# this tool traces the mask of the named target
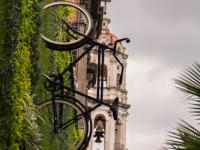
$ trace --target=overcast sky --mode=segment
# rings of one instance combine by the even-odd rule
[[[129,112],[127,134],[127,148],[130,150],[158,150],[163,146],[169,130],[171,131],[175,127],[180,118],[190,121],[190,114],[188,113],[187,104],[183,100],[183,96],[174,87],[172,79],[178,76],[188,66],[195,62],[199,62],[200,50],[200,0],[113,0],[108,6],[108,15],[111,20],[110,30],[116,34],[118,38],[129,37],[131,40],[131,44],[126,44],[128,56],[129,54],[127,76],[128,101],[131,106]]]

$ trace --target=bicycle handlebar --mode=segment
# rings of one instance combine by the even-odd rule
[[[128,38],[124,38],[116,40],[113,47],[110,47],[101,43],[99,43],[95,41],[92,40],[92,38],[79,32],[75,30],[71,27],[70,26],[64,19],[61,19],[61,22],[66,25],[67,28],[76,34],[77,34],[84,37],[88,39],[88,43],[89,45],[92,41],[95,45],[98,45],[104,47],[106,49],[111,49],[109,50],[113,51],[113,55],[116,60],[120,65],[122,68],[119,80],[119,84],[121,85],[122,84],[123,76],[124,68],[122,63],[116,55],[117,44],[123,41],[127,41],[125,42],[128,43],[130,42],[130,39]]]
[[[121,38],[123,39],[119,39],[115,41],[113,49],[116,54],[116,51],[117,43],[124,41],[126,41],[127,44],[128,42],[129,44],[130,40],[129,38]]]
[[[124,39],[119,39],[115,41],[113,49],[113,55],[118,62],[121,66],[122,68],[119,80],[119,83],[121,86],[123,78],[124,67],[122,63],[116,55],[117,42],[118,43],[123,41],[127,41],[125,42],[128,43],[130,42],[130,39],[128,38],[122,38]]]

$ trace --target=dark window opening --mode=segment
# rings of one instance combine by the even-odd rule
[[[120,74],[117,74],[117,78],[116,83],[117,88],[120,88]]]
[[[89,63],[88,66],[87,70],[87,74],[88,88],[91,88],[97,86],[97,77],[98,69],[97,64],[93,63]],[[107,68],[105,64],[103,69],[104,69],[103,79],[101,76],[100,79],[101,81],[102,79],[104,83],[104,87],[108,86],[106,85],[107,83]]]
[[[106,126],[106,121],[104,116],[100,115],[96,117],[94,122],[94,126],[95,128],[99,125],[101,125],[104,130],[105,130]]]

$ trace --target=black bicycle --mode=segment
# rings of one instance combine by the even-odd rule
[[[84,53],[70,63],[61,73],[48,75],[44,74],[46,80],[45,85],[45,89],[51,93],[51,98],[43,102],[38,106],[40,115],[38,123],[41,129],[42,136],[41,141],[42,145],[53,143],[53,149],[60,150],[85,150],[89,143],[92,133],[92,121],[90,115],[91,112],[102,105],[109,107],[112,112],[114,120],[117,120],[118,116],[118,105],[119,101],[117,96],[112,103],[107,103],[103,101],[103,95],[104,83],[102,79],[104,72],[104,56],[105,50],[110,50],[116,60],[122,66],[122,70],[119,82],[122,83],[123,69],[123,65],[116,55],[116,51],[117,43],[124,41],[129,42],[129,38],[120,39],[116,41],[112,47],[103,44],[93,40],[90,36],[92,29],[92,20],[89,14],[86,10],[75,4],[67,2],[58,1],[47,5],[43,9],[42,18],[49,20],[44,23],[45,30],[41,31],[41,36],[48,48],[59,51],[69,51],[71,54],[74,49],[79,48],[84,45],[88,45]],[[98,49],[97,78],[96,97],[92,97],[79,91],[75,88],[73,67],[86,55],[91,51],[94,47]],[[76,97],[77,94],[83,97],[88,101],[93,102],[94,105],[90,107],[83,105]],[[65,83],[65,75],[67,72],[70,76],[67,83]],[[74,136],[70,136],[72,132]],[[68,144],[70,140],[70,145]]]

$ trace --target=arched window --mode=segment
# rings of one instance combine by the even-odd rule
[[[89,63],[87,68],[87,72],[88,88],[89,88],[97,86],[96,83],[97,85],[97,78],[98,68],[97,64],[93,63]],[[100,76],[100,80],[103,80],[104,84],[104,87],[108,86],[107,85],[107,67],[105,64],[103,68],[104,70],[103,78],[101,77]]]
[[[97,64],[93,63],[89,63],[87,69],[87,76],[88,84],[88,88],[94,87],[96,83],[97,69]]]
[[[94,124],[93,140],[93,144],[92,149],[95,150],[104,150],[105,148],[105,141],[106,125],[106,121],[104,116],[102,115],[98,115],[95,117]]]
[[[118,74],[117,75],[116,84],[117,88],[120,88],[120,76],[122,75]]]
[[[102,127],[104,128],[105,131],[106,125],[106,121],[104,116],[102,115],[97,115],[95,118],[94,122],[94,126],[95,128],[98,124],[98,122],[101,122],[102,123]]]
[[[107,66],[105,64],[103,68],[104,70],[103,79],[102,77],[99,79],[103,80],[104,84],[104,87],[107,87]]]

